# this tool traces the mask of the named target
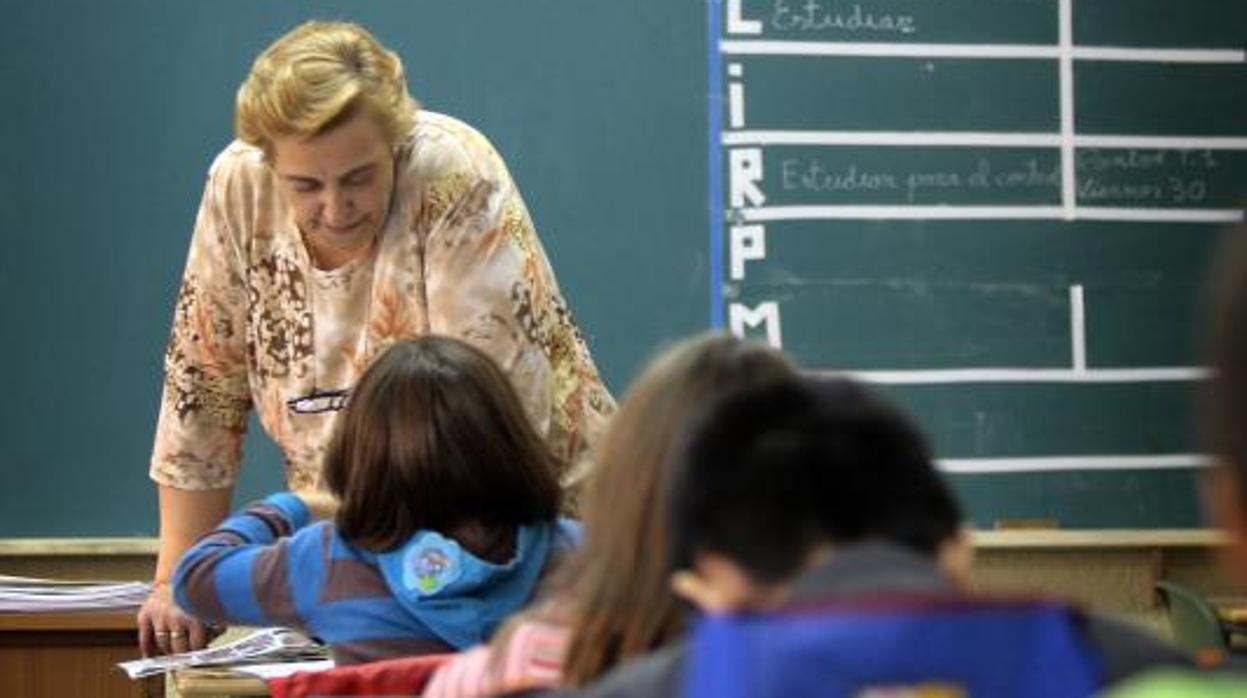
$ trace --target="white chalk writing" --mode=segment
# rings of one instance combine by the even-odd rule
[[[811,32],[834,30],[856,33],[868,33],[909,35],[917,33],[918,29],[912,15],[881,13],[863,9],[862,4],[853,4],[851,10],[845,11],[837,10],[823,0],[807,0],[791,3],[787,0],[775,0],[770,23],[775,30]]]
[[[872,171],[851,163],[832,168],[818,158],[784,158],[780,164],[780,182],[783,190],[822,193],[904,191],[906,200],[911,203],[935,191],[978,189],[1023,190],[1058,190],[1060,185],[1060,170],[1058,164],[1042,165],[1038,159],[1029,159],[1020,164],[1003,169],[994,169],[991,161],[985,158],[978,159],[973,169],[968,171],[940,170],[902,172]]]
[[[1089,202],[1108,200],[1124,201],[1133,203],[1163,201],[1165,197],[1163,186],[1152,183],[1128,183],[1106,182],[1097,177],[1088,177],[1080,180],[1078,184],[1078,197],[1080,201]]]
[[[1114,171],[1132,171],[1158,169],[1172,164],[1183,168],[1208,170],[1217,169],[1220,163],[1212,150],[1165,150],[1161,149],[1149,150],[1132,149],[1118,150],[1091,148],[1083,148],[1078,150],[1076,159],[1077,167],[1080,172],[1096,173]]]
[[[852,164],[840,170],[831,170],[821,160],[815,159],[804,160],[797,158],[786,158],[781,163],[781,184],[784,190],[801,190],[814,192],[861,191],[896,190],[900,188],[897,177],[890,173],[875,173],[859,170],[858,165]]]

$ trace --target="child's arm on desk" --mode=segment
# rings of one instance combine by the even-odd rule
[[[304,500],[292,493],[278,493],[270,496],[229,517],[218,528],[202,537],[180,560],[173,578],[174,597],[178,605],[202,620],[256,626],[279,625],[301,627],[305,624],[296,607],[291,568],[291,560],[310,562],[309,556],[320,556],[321,526],[308,527],[313,512]],[[299,578],[298,583],[315,583],[315,579]],[[323,565],[313,565],[314,569],[323,570]]]

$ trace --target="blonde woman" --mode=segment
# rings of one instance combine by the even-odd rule
[[[731,391],[793,375],[795,369],[783,355],[768,347],[725,336],[710,335],[683,341],[656,358],[630,388],[598,448],[597,466],[587,485],[584,506],[584,545],[556,575],[549,599],[508,624],[491,643],[458,656],[434,675],[423,694],[429,698],[463,698],[552,686],[585,686],[621,662],[642,656],[681,637],[683,630],[682,606],[670,590],[667,509],[664,492],[669,458],[703,407]]]
[[[139,613],[140,644],[147,655],[203,647],[205,629],[171,602],[167,582],[182,551],[226,516],[240,461],[244,427],[251,408],[285,455],[288,487],[299,492],[321,489],[321,464],[337,413],[369,360],[398,340],[434,333],[460,338],[483,350],[507,372],[527,412],[562,464],[562,483],[572,486],[583,475],[585,451],[614,407],[560,293],[518,190],[499,156],[484,137],[463,122],[419,108],[409,93],[400,59],[361,27],[349,23],[309,22],[281,37],[258,57],[236,96],[235,140],[212,163],[192,236],[165,362],[165,382],[149,473],[160,489],[160,542],[154,592]]]

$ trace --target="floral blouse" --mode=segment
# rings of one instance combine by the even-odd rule
[[[285,453],[289,488],[297,491],[319,486],[321,463],[337,414],[294,412],[287,401],[321,391],[349,389],[371,359],[396,340],[434,333],[458,337],[485,350],[507,371],[536,426],[567,466],[565,485],[577,485],[588,467],[587,451],[614,407],[561,294],[523,202],[501,158],[484,137],[463,122],[424,110],[399,155],[391,211],[372,253],[329,272],[315,268],[259,149],[235,141],[213,163],[196,221],[165,360],[165,381],[149,475],[158,483],[184,489],[228,488],[237,479],[247,415],[254,405],[264,427]]]

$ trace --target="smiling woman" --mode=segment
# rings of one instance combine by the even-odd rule
[[[460,338],[487,352],[508,374],[529,416],[561,465],[564,486],[575,486],[584,475],[585,454],[613,406],[555,281],[522,199],[499,155],[479,132],[452,117],[421,110],[408,94],[401,61],[359,26],[315,21],[294,29],[263,52],[237,94],[236,140],[212,164],[195,225],[166,355],[164,389],[150,471],[160,490],[160,549],[156,573],[157,591],[140,612],[140,639],[146,653],[191,649],[206,642],[201,626],[176,608],[168,597],[167,580],[185,548],[224,517],[240,464],[243,429],[251,408],[284,453],[290,490],[322,489],[321,462],[347,394],[372,358],[397,341],[435,333]]]
[[[381,127],[362,110],[355,113],[334,129],[308,137],[280,136],[273,141],[273,166],[281,193],[290,204],[293,215],[316,266],[321,269],[335,269],[370,249],[387,217],[393,191],[395,154],[383,137]]]

